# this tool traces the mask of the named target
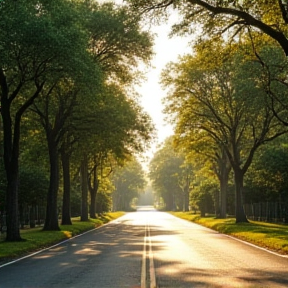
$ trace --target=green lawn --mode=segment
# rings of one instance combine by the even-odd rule
[[[2,236],[0,243],[0,262],[4,262],[9,259],[9,260],[14,258],[23,256],[28,253],[35,252],[42,249],[65,240],[89,230],[93,229],[102,225],[125,214],[124,212],[113,212],[105,214],[97,219],[90,219],[86,222],[81,222],[79,218],[72,218],[73,225],[60,225],[61,231],[42,231],[42,228],[25,229],[21,230],[21,236],[24,241],[18,242],[5,242]]]
[[[235,218],[219,219],[214,218],[216,217],[208,217],[202,218],[198,215],[190,212],[171,212],[174,216],[191,221],[220,232],[229,235],[236,237],[240,239],[268,249],[281,254],[288,254],[288,226],[286,225],[266,223],[267,222],[248,221],[251,223],[235,223]]]

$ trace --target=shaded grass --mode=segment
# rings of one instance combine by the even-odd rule
[[[43,231],[41,227],[29,229],[24,229],[20,231],[21,236],[23,239],[23,241],[17,242],[5,242],[3,238],[0,242],[0,262],[5,262],[14,258],[24,256],[31,252],[35,252],[80,234],[98,227],[125,214],[124,212],[112,212],[101,216],[96,219],[90,219],[84,222],[80,222],[80,218],[72,218],[72,225],[60,225],[60,231]]]
[[[200,215],[194,214],[190,212],[171,212],[174,216],[194,222],[217,231],[221,233],[229,235],[270,250],[282,254],[288,255],[288,225],[275,224],[263,222],[253,221],[249,221],[249,223],[235,223],[235,218],[219,219],[214,218],[216,217],[209,217],[201,218]]]

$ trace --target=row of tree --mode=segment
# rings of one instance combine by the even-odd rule
[[[19,229],[19,203],[23,204],[28,195],[34,194],[34,198],[40,197],[40,191],[46,190],[45,230],[58,230],[59,190],[62,196],[62,224],[71,224],[71,193],[77,186],[81,193],[81,220],[87,220],[89,209],[90,217],[96,217],[96,194],[102,184],[101,191],[109,190],[109,181],[104,181],[112,172],[115,166],[122,163],[134,153],[142,151],[153,137],[153,125],[149,117],[138,104],[136,94],[131,87],[141,74],[137,69],[138,61],[148,63],[152,55],[152,38],[148,33],[141,30],[140,19],[131,9],[110,3],[100,5],[94,1],[42,0],[20,1],[2,1],[0,5],[0,54],[1,140],[3,159],[1,173],[1,205],[5,205],[7,217],[7,241],[16,241],[21,240]],[[19,188],[24,192],[19,199]],[[90,201],[90,210],[88,206],[88,197]],[[30,184],[25,189],[25,182]],[[71,187],[72,182],[78,184]]]
[[[213,158],[192,149],[190,149],[189,156],[184,147],[178,145],[175,136],[170,136],[161,146],[150,163],[150,169],[149,176],[151,180],[155,198],[167,210],[190,211],[200,212],[203,217],[208,214],[214,214],[220,218],[235,214],[235,187],[233,171],[230,169],[225,189],[225,196],[222,188],[217,167]],[[260,147],[255,154],[254,160],[249,168],[243,184],[243,204],[266,202],[281,203],[286,211],[280,211],[287,219],[288,197],[288,171],[287,173],[288,157],[287,136],[283,136],[278,139],[266,145]]]
[[[180,58],[176,63],[171,63],[163,73],[162,82],[168,92],[165,102],[165,111],[175,127],[175,142],[190,164],[197,160],[210,163],[210,169],[218,178],[220,194],[217,207],[217,214],[221,217],[226,217],[227,201],[227,191],[231,172],[234,178],[236,223],[248,221],[243,208],[244,184],[248,178],[251,186],[256,181],[250,175],[261,173],[250,171],[252,165],[256,167],[270,153],[261,147],[269,142],[278,143],[276,147],[271,144],[269,152],[276,154],[282,152],[287,155],[284,136],[288,131],[288,94],[287,67],[288,43],[287,38],[288,8],[287,1],[224,1],[218,0],[156,1],[142,2],[129,0],[130,5],[136,10],[140,10],[160,19],[176,11],[182,16],[180,22],[173,25],[172,34],[189,35],[201,31],[197,39],[193,44],[193,53]],[[271,160],[275,167],[279,166],[278,174],[271,174],[266,166],[265,172],[270,178],[279,175],[282,188],[277,193],[286,185],[286,179],[280,170],[281,164]],[[176,188],[173,195],[180,194],[181,188],[175,181]],[[158,164],[153,159],[151,173],[155,172]],[[263,154],[263,159],[253,160],[260,150]],[[262,186],[268,179],[262,173]],[[164,201],[170,208],[172,199]],[[250,198],[253,198],[253,187],[249,187],[252,194]],[[160,180],[154,176],[155,184]],[[276,180],[273,185],[277,187]],[[283,139],[276,142],[277,138]]]

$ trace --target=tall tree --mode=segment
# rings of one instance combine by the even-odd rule
[[[284,202],[288,203],[288,195],[287,191],[288,183],[288,173],[287,169],[288,161],[288,151],[286,134],[284,137],[280,137],[276,140],[260,148],[258,152],[256,153],[255,158],[249,170],[249,172],[245,180],[245,203],[254,203],[270,201],[273,202]]]
[[[151,133],[153,129],[150,118],[140,107],[135,98],[130,96],[126,88],[133,82],[138,81],[141,73],[137,70],[137,66],[140,61],[147,63],[152,55],[152,38],[148,33],[141,30],[140,19],[136,14],[126,7],[122,7],[116,6],[111,3],[104,3],[102,6],[95,2],[91,2],[87,1],[87,7],[89,11],[86,24],[90,35],[89,50],[94,57],[94,61],[100,65],[106,81],[107,87],[101,92],[104,97],[96,106],[91,105],[95,111],[88,112],[88,116],[93,122],[93,132],[91,130],[93,146],[87,153],[88,158],[92,159],[97,155],[107,155],[111,153],[119,158],[124,158],[129,154],[136,152],[140,152],[151,138]],[[94,184],[90,182],[90,190],[93,196],[92,202],[97,191],[98,183],[94,162],[90,175],[95,173]],[[114,82],[118,85],[109,85]],[[85,118],[83,122],[88,122]],[[88,200],[83,199],[84,203]],[[90,204],[94,207],[94,203]]]
[[[287,36],[288,12],[287,1],[275,1],[271,0],[265,1],[249,1],[197,0],[188,0],[181,2],[174,0],[165,0],[159,1],[155,0],[149,1],[126,0],[132,7],[140,13],[147,12],[151,12],[154,16],[157,14],[161,16],[170,12],[169,8],[177,10],[183,15],[182,20],[174,26],[174,30],[180,32],[191,32],[196,29],[191,25],[196,23],[201,25],[206,35],[211,33],[219,35],[232,28],[235,32],[230,35],[234,36],[247,28],[252,27],[260,30],[272,38],[279,43],[286,55],[288,55],[288,43]]]
[[[86,116],[79,129],[79,135],[82,135],[79,143],[82,155],[84,150],[88,159],[87,163],[87,174],[88,176],[87,183],[92,196],[91,206],[92,210],[90,212],[93,217],[93,211],[95,207],[95,200],[100,179],[112,172],[109,165],[111,157],[118,161],[128,158],[132,155],[143,151],[150,140],[152,136],[153,128],[150,117],[146,114],[134,99],[129,99],[124,91],[112,84],[101,93],[103,99],[94,106],[90,104],[91,111]],[[106,168],[105,172],[101,173],[102,168]],[[87,203],[87,198],[82,201]]]
[[[137,11],[145,16],[149,12],[153,19],[156,17],[165,18],[174,10],[178,11],[182,17],[179,17],[180,21],[173,26],[172,33],[185,34],[191,35],[195,32],[199,36],[197,41],[201,41],[210,38],[217,42],[224,34],[224,38],[241,43],[239,40],[248,35],[253,42],[253,34],[258,34],[259,30],[275,43],[280,46],[285,55],[288,56],[288,5],[287,1],[278,0],[278,1],[271,0],[265,1],[253,1],[191,0],[182,1],[172,0],[163,0],[159,1],[155,0],[149,1],[127,0],[128,3]],[[275,115],[284,125],[288,126],[287,114],[283,117],[277,114],[277,108],[279,104],[282,104],[281,97],[277,96],[273,91],[270,84],[278,80],[271,77],[266,88],[269,93],[270,101],[270,105]],[[267,75],[269,78],[270,71],[269,66],[266,66],[265,62],[261,61],[266,70]],[[287,88],[287,77],[279,81]],[[287,110],[287,105],[282,106]],[[254,51],[257,56],[258,51]]]
[[[0,9],[0,59],[1,115],[3,120],[4,142],[4,158],[7,181],[7,241],[16,241],[21,240],[19,229],[18,210],[18,166],[20,130],[21,117],[39,95],[49,78],[54,78],[72,68],[70,63],[74,61],[73,50],[75,43],[82,43],[81,31],[76,29],[70,1],[24,1],[20,0],[16,2],[2,2]]]
[[[184,135],[178,134],[179,130],[176,130],[175,137],[177,145],[183,149],[184,149],[188,163],[192,163],[192,165],[206,167],[206,170],[211,171],[216,175],[219,181],[220,185],[220,189],[218,197],[217,196],[215,200],[216,212],[216,216],[220,218],[226,218],[227,202],[227,192],[228,186],[229,176],[231,169],[231,165],[228,158],[226,153],[222,146],[217,144],[211,136],[205,131],[196,130],[190,131]]]
[[[128,33],[126,28],[129,26],[125,22],[130,15],[127,10],[119,10],[112,4],[100,6],[97,4],[93,4],[86,6],[88,2],[79,8],[81,16],[85,15],[84,20],[78,24],[86,31],[89,41],[87,42],[89,54],[93,56],[95,67],[91,67],[90,58],[83,53],[87,50],[84,46],[75,47],[75,52],[78,47],[78,62],[83,65],[74,69],[74,75],[65,75],[65,79],[58,79],[50,89],[46,90],[41,101],[34,105],[34,110],[39,116],[44,129],[46,133],[49,152],[51,169],[50,188],[48,193],[47,214],[44,230],[51,230],[57,229],[58,221],[56,223],[58,183],[59,183],[58,156],[60,145],[71,148],[68,139],[71,139],[69,130],[77,128],[72,126],[79,123],[79,117],[83,117],[83,121],[87,122],[86,117],[91,118],[89,114],[94,106],[94,129],[93,134],[98,133],[95,128],[103,126],[106,130],[107,126],[98,115],[97,117],[98,106],[103,98],[99,98],[100,91],[103,84],[103,78],[106,79],[113,77],[124,78],[127,82],[129,78],[126,65],[136,65],[136,58],[146,60],[152,52],[148,49],[151,45],[150,40],[147,34],[139,31],[139,25],[135,22]],[[70,155],[64,152],[67,151],[62,149],[62,166],[65,171],[64,203],[65,215],[69,214],[69,180],[68,175],[69,159]],[[82,179],[82,184],[88,183],[93,197],[91,198],[94,203],[97,189],[97,182],[95,177],[93,188],[89,179]],[[117,25],[118,33],[122,32],[121,41],[115,41],[116,34],[110,26]],[[87,159],[82,161],[81,166],[89,164],[89,151],[86,151]],[[86,106],[91,106],[86,109],[79,109],[80,100]],[[72,143],[80,135],[76,133],[72,137]],[[128,43],[133,42],[135,46],[129,45],[122,45],[125,41]],[[97,67],[101,66],[101,75],[97,74]],[[123,56],[127,57],[125,62],[121,61]],[[105,50],[99,49],[105,43]],[[87,209],[83,207],[83,212],[85,215]],[[92,175],[87,171],[83,175]],[[144,54],[143,47],[148,48]],[[82,167],[81,171],[83,171],[88,168]],[[111,97],[107,93],[104,97]],[[86,199],[83,202],[86,208]],[[97,141],[94,137],[90,140]],[[100,21],[104,25],[98,25]],[[83,87],[89,87],[89,91]],[[78,111],[75,115],[76,107]],[[67,139],[67,133],[70,135]],[[113,59],[113,63],[109,62]],[[78,121],[74,120],[78,117]],[[96,125],[95,121],[99,121]],[[68,218],[65,222],[69,222]]]
[[[167,86],[174,85],[175,87],[167,98],[170,103],[169,109],[177,123],[179,134],[189,133],[189,130],[204,130],[224,149],[233,169],[235,182],[236,222],[247,222],[243,207],[243,182],[244,176],[252,161],[255,151],[263,144],[287,132],[287,130],[277,119],[267,103],[267,94],[262,85],[258,83],[263,81],[262,66],[246,59],[240,52],[234,53],[228,58],[217,61],[218,52],[220,47],[208,45],[205,49],[200,48],[195,56],[185,56],[179,64],[172,65],[168,68],[164,81]],[[278,113],[282,112],[284,107],[279,107]]]

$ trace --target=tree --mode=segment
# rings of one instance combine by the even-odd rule
[[[166,206],[166,210],[173,210],[177,209],[186,210],[187,208],[187,198],[189,199],[191,177],[193,176],[193,172],[190,165],[185,163],[184,155],[174,149],[173,144],[172,138],[167,138],[163,145],[155,154],[149,165],[149,177],[152,182],[152,186],[158,195],[163,199]]]
[[[207,40],[207,36],[216,42],[224,34],[226,39],[228,38],[231,42],[235,41],[241,43],[243,37],[249,37],[252,43],[251,47],[254,51],[255,55],[259,56],[254,46],[253,42],[254,34],[259,35],[258,31],[265,35],[275,43],[280,46],[285,55],[288,56],[288,40],[287,36],[288,30],[288,8],[287,1],[275,1],[271,0],[265,1],[250,1],[194,0],[186,0],[185,2],[173,0],[149,1],[127,0],[128,3],[137,11],[144,15],[144,12],[151,12],[153,19],[156,17],[163,19],[173,10],[177,10],[182,16],[182,21],[174,25],[172,30],[172,34],[192,34],[196,31],[199,36],[197,41]],[[266,88],[269,93],[271,109],[275,115],[284,125],[288,125],[287,114],[284,118],[277,114],[277,108],[279,104],[282,104],[281,97],[275,95],[269,84],[279,81],[287,88],[287,77],[284,77],[282,80],[271,78],[267,82]],[[262,59],[261,62],[266,71],[268,78],[270,73],[269,68]],[[282,106],[287,110],[287,105]],[[262,37],[262,41],[266,39]]]
[[[175,141],[176,145],[182,148],[184,153],[186,154],[187,162],[193,164],[193,169],[200,170],[199,165],[206,168],[205,170],[210,172],[205,174],[211,174],[211,170],[216,175],[220,183],[220,189],[218,197],[217,196],[215,200],[216,212],[216,216],[220,218],[226,218],[227,202],[227,194],[229,175],[231,170],[231,166],[228,158],[222,146],[217,144],[211,136],[205,131],[196,130],[192,130],[184,134],[178,134],[177,129],[175,132]],[[167,112],[169,115],[169,110]]]
[[[94,103],[90,103],[88,112],[78,128],[79,146],[82,157],[85,152],[88,179],[83,181],[87,183],[92,199],[90,213],[94,218],[95,212],[95,201],[99,185],[104,177],[108,176],[114,168],[115,164],[110,165],[110,163],[120,162],[134,154],[143,151],[153,135],[153,127],[150,117],[146,114],[135,100],[117,86],[111,84],[97,96],[101,97],[101,101]],[[87,202],[87,198],[82,200],[85,206]]]
[[[95,102],[88,110],[92,107],[94,111],[90,110],[83,119],[87,124],[87,116],[93,123],[93,131],[90,130],[93,136],[90,139],[89,150],[85,149],[87,159],[86,164],[91,164],[91,170],[87,172],[89,179],[81,182],[88,184],[92,202],[90,211],[93,218],[95,214],[94,208],[97,190],[99,185],[99,173],[96,171],[100,164],[90,159],[101,159],[101,163],[109,155],[113,155],[117,158],[124,158],[135,152],[140,152],[151,138],[153,129],[150,118],[140,107],[135,99],[131,97],[125,88],[138,79],[139,74],[137,70],[138,61],[148,62],[152,55],[152,38],[148,33],[141,30],[139,18],[126,7],[117,7],[111,3],[107,3],[100,5],[95,2],[87,2],[89,11],[86,24],[87,29],[90,37],[89,44],[89,51],[93,57],[95,62],[101,66],[105,83],[102,88],[99,102]],[[87,199],[82,199],[82,203],[86,206]]]
[[[271,0],[254,2],[255,1],[231,1],[215,0],[211,1],[205,0],[188,0],[183,3],[175,0],[165,0],[159,1],[155,0],[142,2],[137,0],[126,0],[132,7],[139,12],[155,12],[162,16],[169,8],[178,10],[183,16],[182,21],[175,26],[175,31],[189,32],[193,31],[192,23],[196,23],[201,24],[205,35],[213,33],[219,35],[230,29],[235,29],[233,36],[239,33],[246,28],[252,27],[260,30],[279,43],[286,55],[288,55],[288,41],[286,36],[288,19],[288,12],[287,1],[275,1]]]
[[[89,7],[90,15],[88,15],[87,28],[90,33],[90,47],[89,51],[93,54],[96,62],[101,64],[102,69],[107,72],[106,76],[108,77],[109,81],[114,80],[118,83],[125,84],[138,81],[141,73],[137,68],[139,61],[143,61],[144,63],[148,63],[153,53],[152,48],[153,43],[151,34],[141,29],[141,24],[139,15],[132,10],[125,6],[117,6],[112,3],[105,3],[101,5],[94,1],[87,1]]]
[[[283,144],[287,137],[280,137],[280,138],[260,148],[250,168],[245,181],[245,196],[244,194],[245,203],[253,203],[269,201],[276,202],[276,201],[283,202],[288,202],[288,196],[287,190],[288,184],[288,171],[287,173],[288,156],[287,145]]]
[[[1,114],[3,122],[4,140],[4,158],[7,181],[7,241],[16,241],[20,240],[18,213],[18,166],[20,130],[21,117],[39,96],[49,78],[54,79],[69,70],[74,59],[73,54],[75,44],[83,43],[82,33],[77,28],[74,19],[74,15],[70,1],[28,1],[20,1],[14,2],[2,2],[0,10],[0,48],[0,58]]]
[[[19,212],[20,211],[21,227],[24,220],[24,209],[29,207],[29,222],[31,228],[35,228],[35,223],[37,219],[36,211],[37,207],[43,208],[46,201],[46,197],[47,191],[49,185],[49,181],[46,173],[38,167],[31,165],[24,165],[21,166],[19,170],[19,200],[20,206]]]
[[[255,151],[263,144],[287,132],[285,128],[278,120],[266,101],[267,97],[266,91],[260,83],[264,81],[261,77],[262,67],[256,62],[248,61],[241,52],[232,53],[230,57],[222,59],[216,56],[219,48],[208,45],[205,49],[198,49],[196,55],[183,57],[181,62],[170,66],[164,76],[164,82],[167,87],[174,85],[175,87],[167,98],[170,112],[177,124],[178,133],[184,135],[192,130],[195,134],[199,131],[206,131],[220,147],[224,149],[234,173],[236,212],[236,222],[247,222],[243,207],[243,180],[248,168],[251,164]],[[279,113],[284,110],[279,107]],[[221,50],[225,51],[223,46]]]
[[[201,217],[205,217],[207,212],[208,213],[213,213],[215,210],[215,206],[214,208],[215,200],[214,202],[216,191],[218,190],[218,186],[217,183],[209,181],[209,179],[204,179],[201,181],[195,186],[191,194],[191,198],[192,206],[195,206],[199,208]]]
[[[48,90],[44,89],[39,100],[34,102],[32,110],[38,115],[38,120],[41,124],[45,132],[48,147],[50,170],[50,184],[47,195],[47,206],[44,230],[55,230],[59,229],[58,222],[58,210],[57,203],[59,184],[59,152],[62,147],[62,167],[65,169],[69,163],[64,162],[69,160],[64,151],[64,144],[68,148],[65,152],[69,153],[69,147],[67,142],[69,132],[73,127],[71,122],[73,113],[77,106],[80,90],[84,96],[88,95],[82,92],[84,90],[81,86],[90,82],[85,79],[77,79],[77,75],[75,72],[69,79],[65,78],[51,83],[50,87],[48,85]],[[93,75],[95,70],[92,65],[92,68],[87,70],[81,69],[80,70],[84,75],[91,74]],[[65,180],[65,197],[67,197],[67,187],[69,179],[67,179],[67,171],[64,170]],[[91,62],[89,61],[85,63],[85,56],[82,59],[82,64],[86,64],[88,67]],[[81,60],[81,54],[79,50],[78,56]],[[91,81],[89,87],[93,88],[93,84]],[[66,218],[65,223],[70,222]],[[90,79],[90,76],[86,78]]]
[[[63,223],[70,223],[69,216],[69,158],[72,151],[70,145],[79,139],[79,133],[74,131],[78,129],[75,124],[83,126],[80,122],[81,117],[85,123],[94,113],[93,135],[101,133],[94,128],[107,129],[107,125],[96,112],[101,111],[104,97],[109,97],[103,80],[114,77],[122,80],[124,72],[126,81],[132,77],[128,78],[128,65],[136,65],[136,58],[147,60],[151,52],[148,47],[152,46],[147,34],[139,31],[139,26],[136,21],[130,26],[124,23],[131,14],[122,9],[117,10],[115,6],[111,4],[101,6],[92,4],[86,7],[87,1],[80,10],[87,20],[78,23],[85,31],[89,40],[86,44],[91,57],[85,56],[86,46],[75,47],[75,51],[79,49],[76,60],[83,66],[75,67],[73,75],[67,74],[63,78],[51,83],[52,87],[46,90],[41,99],[34,106],[34,110],[38,115],[46,134],[50,158],[50,185],[47,204],[47,214],[44,230],[53,230],[58,229],[57,212],[57,195],[59,182],[58,155],[60,148],[64,180],[63,209],[62,214],[65,218]],[[89,179],[82,179],[83,197],[87,194],[84,186],[88,183],[91,196],[91,208],[95,206],[96,193],[98,185],[97,177],[91,182],[92,177],[96,172],[94,162],[91,173],[87,170],[84,174],[85,167],[89,162],[89,151],[83,159],[81,166],[82,176],[86,174]],[[115,41],[114,30],[109,27],[117,24],[118,33],[122,33],[122,41]],[[83,200],[83,216],[88,211],[87,200]],[[79,109],[80,100],[85,109]],[[134,59],[126,58],[125,62],[121,61],[124,56]],[[99,145],[92,144],[89,149],[93,146],[98,148]],[[95,216],[95,211],[90,210],[91,214]],[[92,137],[89,141],[98,141]],[[104,153],[108,150],[102,146]],[[100,49],[105,42],[104,50]],[[130,44],[122,45],[125,41]],[[144,54],[143,47],[147,48]],[[110,62],[113,57],[113,66]],[[91,106],[96,110],[92,112]],[[83,220],[88,217],[82,216]],[[104,24],[99,26],[99,22]],[[102,145],[103,141],[99,139]],[[94,67],[92,64],[93,57]],[[125,28],[129,27],[129,31]]]
[[[146,182],[145,184],[144,172],[140,163],[135,159],[137,158],[132,158],[130,161],[126,161],[123,167],[116,168],[112,178],[112,181],[114,184],[115,189],[112,194],[113,210],[118,210],[127,211],[131,210],[131,202],[134,198],[138,197],[139,193],[144,189]]]

